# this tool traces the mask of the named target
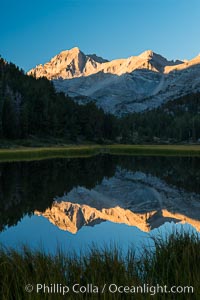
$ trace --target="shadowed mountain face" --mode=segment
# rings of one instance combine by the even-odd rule
[[[175,222],[188,223],[195,227],[200,232],[200,194],[190,193],[167,184],[165,181],[161,180],[157,177],[141,172],[131,172],[127,170],[117,169],[115,175],[108,179],[104,178],[102,182],[90,190],[83,187],[78,187],[73,189],[67,194],[62,197],[56,199],[51,208],[49,208],[43,213],[35,210],[35,214],[44,216],[52,223],[61,229],[66,230],[72,233],[76,233],[82,226],[92,226],[104,221],[110,221],[116,223],[123,223],[131,226],[135,226],[144,231],[149,231],[162,225],[166,222]]]
[[[137,56],[132,56],[126,59],[120,59],[109,61],[103,59],[95,55],[86,55],[76,47],[72,49],[64,51],[52,58],[50,62],[36,67],[27,73],[36,77],[46,77],[53,81],[57,91],[61,91],[73,97],[76,102],[84,104],[90,101],[95,101],[98,106],[104,109],[104,111],[112,113],[116,115],[121,115],[132,112],[139,112],[148,109],[152,109],[159,106],[164,102],[171,100],[190,93],[200,91],[200,55],[189,61],[169,61],[160,55],[148,50]]]

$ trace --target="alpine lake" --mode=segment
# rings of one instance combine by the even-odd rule
[[[20,248],[23,244],[35,249],[40,248],[49,253],[55,253],[58,248],[68,252],[82,253],[94,245],[101,248],[114,245],[126,250],[130,245],[140,252],[142,245],[153,245],[152,237],[168,234],[175,230],[180,231],[182,230],[200,232],[200,157],[190,156],[139,156],[99,154],[91,157],[73,158],[59,158],[30,161],[0,162],[0,244],[6,247]]]

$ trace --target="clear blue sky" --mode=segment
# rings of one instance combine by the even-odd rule
[[[77,46],[86,54],[94,53],[108,59],[127,57],[133,55],[137,55],[145,50],[150,49],[161,54],[169,59],[190,59],[200,53],[200,0],[1,0],[0,5],[1,16],[0,19],[0,54],[6,59],[15,63],[26,71],[37,64],[44,63],[61,51],[67,49]]]

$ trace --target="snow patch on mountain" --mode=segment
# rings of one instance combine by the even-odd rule
[[[192,92],[200,91],[200,55],[189,61],[169,61],[161,55],[155,53],[151,50],[147,50],[138,56],[132,56],[126,59],[117,59],[112,61],[108,61],[94,54],[90,55],[85,55],[78,47],[64,51],[52,58],[50,62],[36,67],[28,72],[29,75],[33,75],[37,78],[44,76],[53,81],[55,87],[58,92],[63,92],[72,97],[77,97],[73,99],[82,105],[89,101],[93,101],[106,112],[110,112],[116,115],[121,115],[133,112],[140,112],[149,109],[156,108],[166,101],[174,99]]]

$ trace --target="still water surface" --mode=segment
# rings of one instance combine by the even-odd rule
[[[182,226],[187,230],[195,229],[200,232],[200,158],[190,157],[140,157],[100,155],[94,157],[86,158],[60,159],[26,162],[0,163],[0,243],[6,246],[18,247],[22,244],[26,244],[34,248],[40,247],[46,251],[55,252],[58,247],[68,251],[84,251],[93,244],[103,247],[115,244],[125,250],[131,245],[140,249],[143,244],[153,245],[150,235],[156,236],[176,229],[181,230]]]

